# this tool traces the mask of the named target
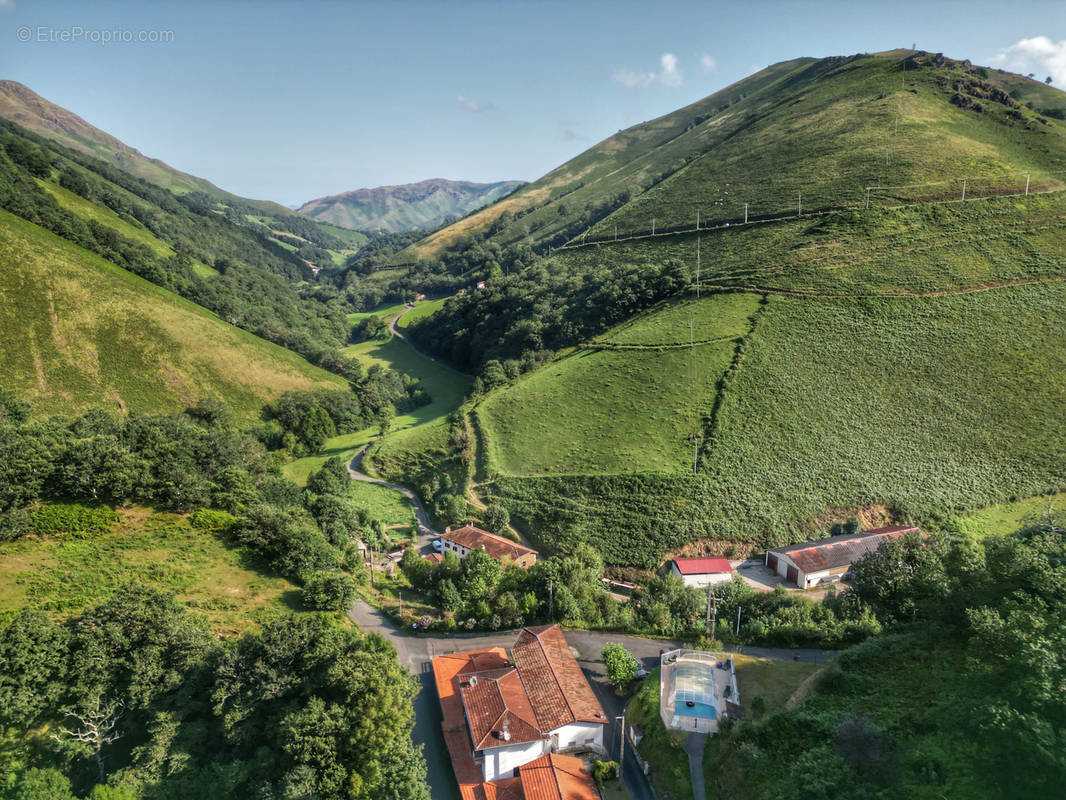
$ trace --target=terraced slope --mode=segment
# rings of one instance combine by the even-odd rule
[[[345,381],[313,366],[298,356],[223,322],[210,312],[124,270],[24,220],[0,210],[0,373],[7,384],[16,387],[39,415],[74,414],[91,407],[108,407],[117,411],[166,412],[183,409],[205,396],[223,399],[248,421],[256,419],[262,404],[287,390],[344,387]]]

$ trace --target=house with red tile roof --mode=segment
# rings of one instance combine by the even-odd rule
[[[452,552],[461,560],[465,558],[472,552],[480,550],[500,562],[511,561],[527,569],[536,562],[538,555],[537,551],[506,538],[488,532],[471,525],[466,525],[458,528],[446,528],[440,537],[443,543],[443,553]]]
[[[509,657],[502,647],[476,650],[438,656],[431,662],[442,711],[444,736],[463,800],[550,800],[556,797],[584,799],[585,794],[550,794],[552,782],[559,792],[568,785],[594,787],[578,760],[563,757],[566,752],[594,751],[601,754],[607,719],[557,625],[522,629]]]
[[[890,526],[852,534],[845,534],[768,550],[765,559],[765,564],[776,575],[785,577],[786,581],[805,589],[820,585],[838,582],[862,556],[877,550],[883,542],[901,537],[910,533],[921,533],[915,526]]]
[[[704,587],[730,580],[733,576],[733,570],[728,559],[722,558],[699,557],[675,558],[670,563],[670,572],[681,579],[686,586],[699,587]]]

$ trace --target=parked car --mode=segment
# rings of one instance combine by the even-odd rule
[[[443,540],[438,538],[432,541],[432,547],[438,552],[442,552],[444,549],[444,544]]]
[[[636,676],[638,680],[644,679],[648,673],[642,664],[634,659],[637,665]]]

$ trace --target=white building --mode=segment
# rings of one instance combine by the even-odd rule
[[[673,559],[670,563],[670,569],[671,573],[681,578],[686,586],[695,587],[704,587],[728,581],[733,577],[733,570],[728,560],[724,558],[695,557]]]
[[[854,534],[846,534],[815,541],[800,543],[768,550],[765,559],[766,566],[776,575],[785,577],[786,581],[805,589],[824,584],[837,583],[851,568],[852,564],[868,553],[876,551],[882,543],[919,530],[912,526],[890,526]]]
[[[460,786],[475,780],[493,781],[514,777],[516,769],[546,754],[589,751],[603,753],[607,719],[557,625],[522,629],[508,658],[502,648],[457,653],[433,658],[433,669],[442,708],[445,739]]]

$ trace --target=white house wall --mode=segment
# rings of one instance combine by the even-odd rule
[[[555,748],[560,751],[572,748],[587,748],[603,751],[604,724],[590,723],[574,722],[551,731]]]
[[[513,777],[514,769],[530,762],[550,751],[550,740],[537,740],[504,747],[498,747],[483,751],[482,773],[486,781]]]

